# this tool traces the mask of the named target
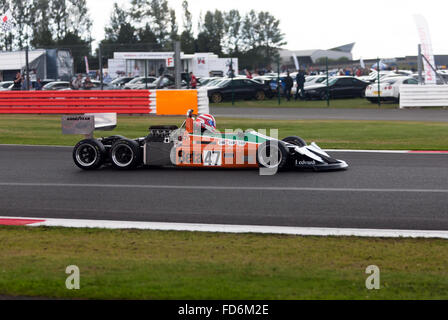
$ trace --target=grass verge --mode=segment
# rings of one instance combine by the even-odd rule
[[[8,227],[0,227],[0,295],[65,298],[112,299],[448,299],[448,274],[447,263],[448,241],[438,240],[337,238],[303,237],[272,235],[245,235],[152,231]],[[65,288],[65,268],[70,265],[76,265],[80,268],[81,280],[81,290],[70,291]],[[370,291],[365,288],[366,277],[365,270],[368,265],[377,265],[381,271],[381,289]]]
[[[309,142],[314,141],[324,148],[357,149],[413,150],[446,150],[448,145],[448,123],[428,122],[360,121],[312,120],[301,121],[233,119],[218,118],[219,129],[267,129],[268,135],[271,128],[279,129],[279,138],[295,135],[301,136]],[[83,137],[80,136],[65,136],[61,134],[61,121],[59,116],[17,115],[5,115],[0,118],[0,144],[62,145],[73,146]],[[168,124],[179,125],[184,119],[177,117],[150,117],[144,116],[140,117],[120,116],[117,129],[111,133],[110,132],[96,133],[105,135],[120,134],[132,138],[140,137],[146,135],[149,125]]]

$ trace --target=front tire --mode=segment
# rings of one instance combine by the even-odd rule
[[[286,168],[288,162],[289,154],[286,147],[282,141],[273,141],[275,142],[269,140],[264,143],[258,148],[257,153],[257,162],[261,168],[264,168],[276,170],[281,170]]]
[[[87,170],[95,170],[101,167],[104,162],[106,155],[106,151],[104,145],[95,139],[88,139],[80,141],[74,148],[73,153],[73,159],[75,163],[80,169]]]
[[[110,153],[110,157],[112,162],[113,167],[119,170],[128,170],[136,168],[137,166],[141,164],[141,150],[139,144],[135,141],[127,139],[122,139],[116,142],[115,142],[111,149]]]

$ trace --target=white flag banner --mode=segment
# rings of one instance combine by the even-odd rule
[[[300,67],[298,59],[296,55],[297,54],[293,54],[293,57],[296,69],[298,72],[300,69]]]
[[[15,22],[9,9],[6,13],[1,16],[1,25],[2,29],[4,32],[8,32],[12,30]]]
[[[361,68],[365,69],[366,67],[363,59],[361,57],[360,60],[360,64]]]
[[[425,84],[436,84],[437,82],[436,75],[434,71],[428,63],[427,60],[435,69],[435,63],[430,33],[428,25],[426,19],[421,15],[414,15],[415,23],[416,21],[417,28],[421,43],[422,53],[425,56],[426,60],[424,58],[423,60],[425,79]]]
[[[86,72],[88,75],[90,71],[89,67],[89,64],[88,57],[86,56],[84,58],[85,60]]]

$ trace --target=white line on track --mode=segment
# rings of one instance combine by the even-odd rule
[[[7,219],[45,220],[44,222],[32,223],[27,225],[34,227],[44,226],[51,227],[84,228],[117,229],[130,229],[149,230],[172,231],[202,232],[247,234],[247,233],[292,235],[303,236],[349,236],[364,237],[399,238],[437,238],[448,239],[448,231],[403,230],[379,229],[361,229],[339,228],[315,228],[293,227],[269,226],[233,225],[211,224],[166,223],[148,222],[112,221],[104,220],[83,220],[61,219],[29,218],[5,217],[0,217],[0,219]]]
[[[0,187],[35,187],[58,188],[97,188],[120,189],[162,189],[185,190],[210,190],[261,191],[291,191],[314,192],[349,192],[372,193],[448,193],[448,189],[399,189],[377,188],[324,188],[302,187],[255,187],[233,186],[194,186],[182,185],[178,186],[174,185],[137,185],[115,184],[79,184],[57,183],[0,183]]]

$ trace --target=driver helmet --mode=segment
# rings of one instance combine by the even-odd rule
[[[207,130],[211,132],[216,132],[216,121],[214,117],[212,115],[208,114],[202,114],[204,115],[200,115],[196,120],[196,123],[200,124],[202,131]]]

